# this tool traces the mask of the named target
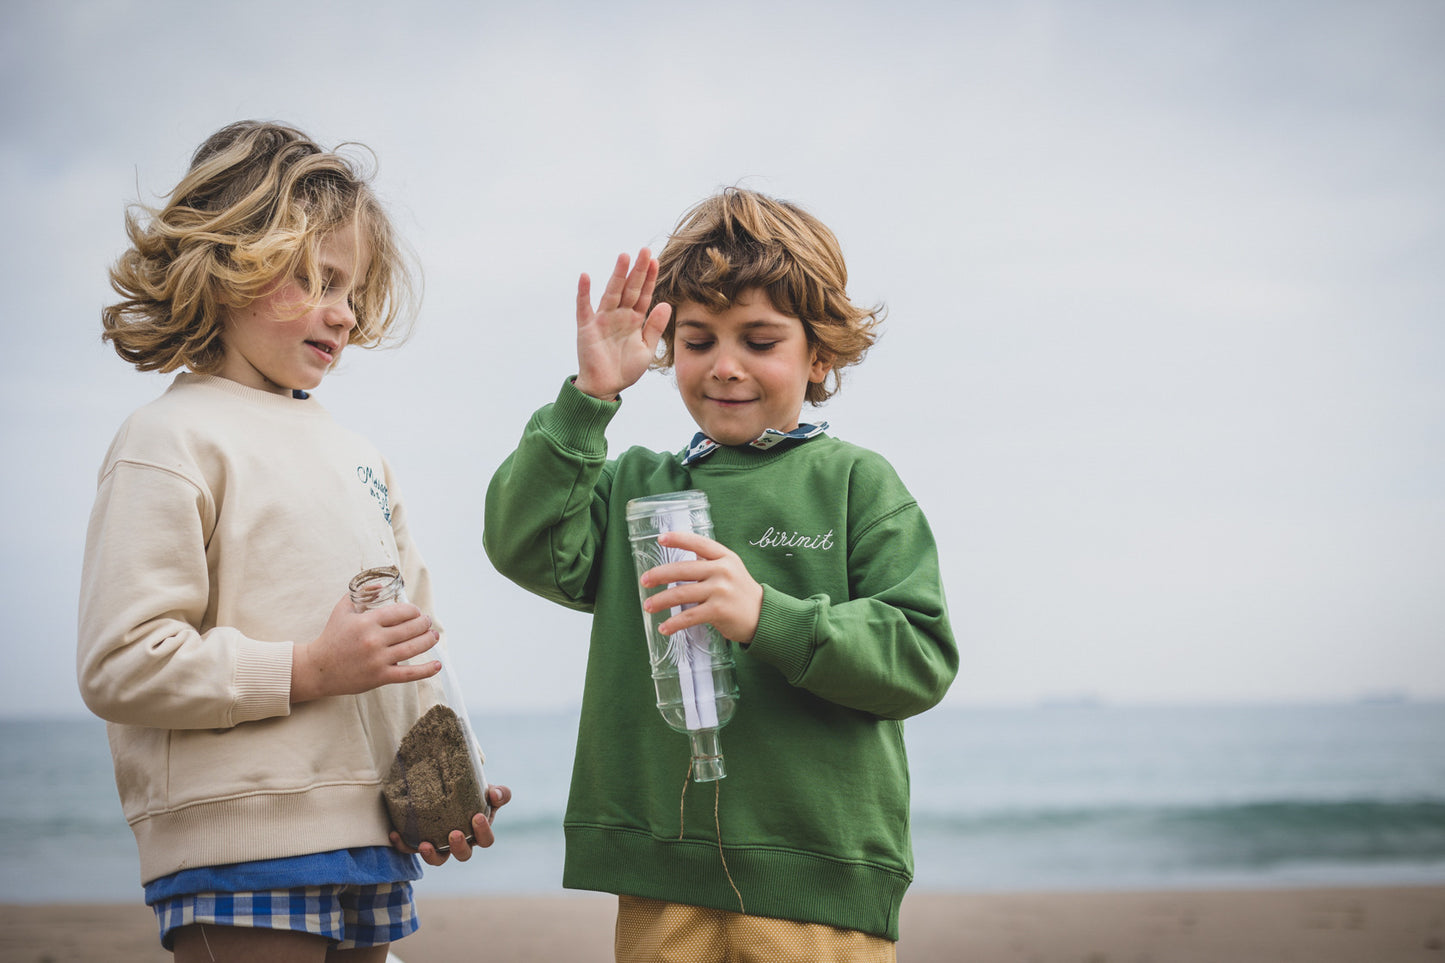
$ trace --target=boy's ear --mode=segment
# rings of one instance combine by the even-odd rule
[[[811,358],[808,382],[819,384],[823,383],[831,369],[833,359],[833,355],[815,344],[811,350]]]

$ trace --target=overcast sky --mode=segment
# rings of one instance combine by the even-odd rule
[[[203,137],[239,117],[286,119],[327,144],[361,140],[378,155],[377,187],[424,265],[427,292],[415,336],[399,350],[350,354],[316,394],[343,423],[365,428],[392,460],[439,587],[439,607],[473,711],[571,705],[580,694],[588,621],[521,592],[492,570],[480,548],[484,486],[529,417],[573,370],[573,300],[577,273],[605,274],[618,251],[661,245],[682,210],[721,186],[738,183],[802,203],[834,228],[846,248],[855,300],[888,304],[886,335],[819,416],[840,436],[887,454],[923,505],[936,531],[963,664],[949,704],[980,705],[1081,697],[1130,702],[1346,698],[1388,692],[1445,697],[1445,21],[1440,2],[974,2],[647,4],[384,3],[21,2],[0,9],[0,176],[5,212],[0,495],[9,515],[1,572],[0,713],[83,712],[74,681],[75,592],[98,464],[120,421],[170,380],[132,371],[99,338],[107,265],[123,249],[123,207],[168,192]],[[667,376],[654,373],[628,394],[611,443],[677,449],[694,430]]]

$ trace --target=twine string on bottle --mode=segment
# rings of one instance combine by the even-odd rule
[[[746,913],[744,901],[728,867],[722,843],[720,821],[720,792],[721,780],[714,781],[715,796],[714,801],[714,811],[716,836],[720,859],[728,882],[739,902],[739,913]],[[680,799],[679,828],[678,841],[682,840],[685,829],[685,805],[687,789],[692,773],[693,763],[690,759],[687,772],[684,778],[682,791]]]

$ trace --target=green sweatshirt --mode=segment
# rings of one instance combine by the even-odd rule
[[[947,617],[934,541],[919,506],[882,456],[824,435],[767,449],[727,446],[687,468],[678,455],[633,448],[608,461],[605,429],[619,405],[587,397],[567,382],[555,403],[538,410],[488,488],[484,544],[498,570],[535,594],[594,615],[576,755],[566,818],[565,886],[731,910],[766,916],[831,925],[898,939],[898,908],[912,876],[908,772],[901,720],[939,703],[957,671],[957,651]],[[624,511],[629,498],[687,489],[708,494],[716,539],[738,554],[764,591],[758,631],[749,646],[733,646],[740,697],[736,717],[721,732],[727,777],[715,785],[686,782],[690,757],[688,738],[668,728],[658,712]]]

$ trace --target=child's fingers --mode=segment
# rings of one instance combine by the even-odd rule
[[[432,620],[423,614],[415,618],[386,628],[376,641],[385,646],[389,661],[398,662],[416,656],[428,650],[439,641],[439,635],[433,628]]]
[[[577,293],[577,320],[580,325],[590,319],[593,313],[590,295],[590,276],[584,272],[579,278]]]
[[[368,616],[374,617],[377,625],[387,628],[391,628],[409,623],[426,617],[417,606],[408,602],[396,602],[360,613],[363,617]]]
[[[433,676],[440,672],[442,666],[439,661],[429,661],[421,663],[403,663],[394,665],[387,668],[382,684],[392,684],[416,682]]]
[[[420,630],[399,635],[386,643],[385,656],[389,663],[396,664],[415,658],[433,648],[439,641],[439,635],[428,626]]]
[[[716,624],[715,614],[711,605],[699,604],[693,604],[672,615],[658,626],[659,631],[666,635],[670,635],[683,630],[707,623],[712,623],[721,630]]]
[[[655,567],[645,572],[641,579],[641,586],[648,588],[676,583],[696,583],[708,577],[712,573],[711,560],[699,559],[667,563]]]
[[[426,863],[434,867],[439,867],[448,861],[449,855],[438,851],[430,842],[423,841],[418,851],[419,854]]]
[[[463,862],[468,861],[472,854],[471,844],[466,841],[465,834],[459,830],[452,830],[448,837],[448,844],[450,855],[455,857],[458,861]]]
[[[604,312],[617,307],[623,302],[624,290],[629,280],[629,256],[625,253],[621,253],[618,257],[603,294],[598,304],[598,312]]]
[[[649,256],[646,262],[646,268],[642,286],[636,302],[639,310],[645,311],[651,302],[659,273],[659,263],[657,259]]]
[[[644,247],[639,252],[631,271],[627,273],[619,304],[637,309],[642,299],[643,288],[647,289],[649,302],[653,284],[648,281],[655,282],[657,268],[649,250]],[[645,305],[641,305],[641,309],[645,311]]]
[[[677,579],[672,586],[647,598],[644,604],[646,610],[654,613],[684,605],[696,605],[707,600],[711,594],[711,590],[698,579]]]
[[[720,558],[728,554],[728,549],[720,543],[695,532],[683,531],[671,531],[662,533],[659,537],[659,544],[671,548],[676,548],[692,552],[701,558],[712,559]]]
[[[476,848],[487,848],[493,845],[495,841],[494,834],[490,824],[484,815],[479,813],[475,815],[472,821],[473,839],[472,846]]]
[[[389,840],[393,848],[401,852],[408,854],[415,854],[419,851],[409,846],[404,842],[399,833],[394,830],[389,833]]]
[[[643,338],[644,342],[649,349],[655,349],[658,342],[667,326],[671,313],[671,305],[664,303],[656,306],[649,315],[644,325]]]

